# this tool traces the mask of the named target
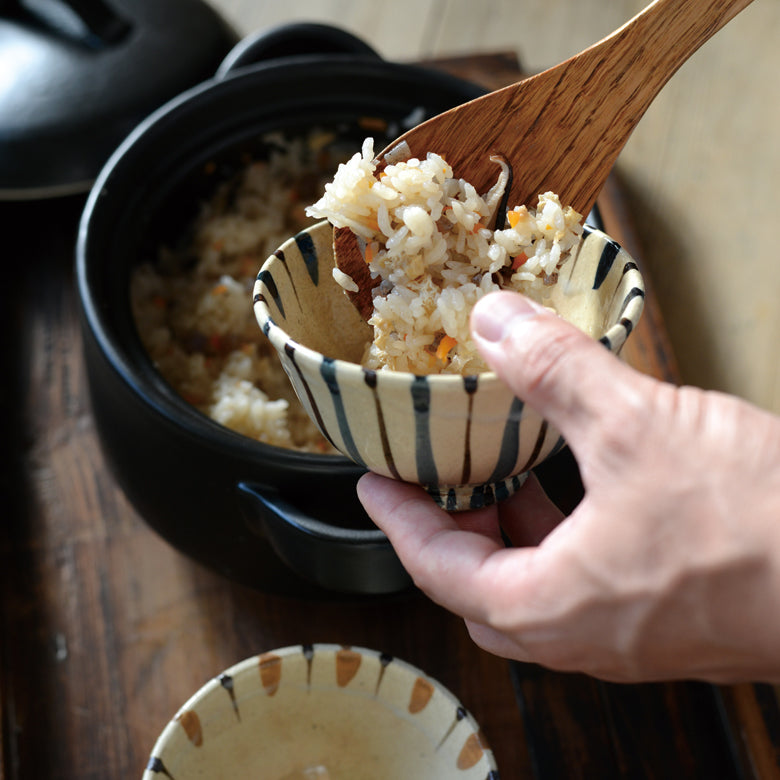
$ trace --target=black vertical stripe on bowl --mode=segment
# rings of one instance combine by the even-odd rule
[[[390,444],[382,406],[377,391],[377,375],[375,370],[363,368],[365,384],[371,389],[374,401],[376,415],[385,462],[388,469],[395,479],[400,479],[400,474],[396,468],[395,461]]]
[[[438,482],[438,474],[432,449],[430,431],[430,385],[426,376],[415,376],[412,382],[411,391],[413,403],[415,427],[415,452],[417,467],[418,480],[421,484],[435,487]]]
[[[319,284],[319,273],[317,253],[312,240],[309,234],[305,232],[300,232],[294,238],[296,244],[301,255],[310,278],[316,288]]]
[[[593,283],[593,289],[598,290],[601,286],[607,277],[621,248],[617,243],[611,240],[607,240],[604,244]]]
[[[546,438],[549,425],[547,420],[542,420],[539,429],[536,441],[532,452],[527,461],[521,470],[521,473],[528,471],[538,458]]]
[[[644,299],[645,295],[644,290],[636,287],[632,287],[630,291],[625,295],[621,309],[621,314],[624,313],[629,303],[635,298],[640,297]]]
[[[261,270],[258,274],[257,279],[261,281],[270,295],[273,302],[280,314],[282,318],[285,318],[285,313],[281,298],[278,291],[278,288],[270,272],[266,270]],[[268,301],[262,295],[255,296],[255,302],[259,300]]]
[[[489,479],[491,483],[504,478],[511,472],[515,465],[518,457],[521,422],[524,408],[524,402],[515,396],[512,401],[505,425],[498,461]]]
[[[293,367],[302,387],[303,387],[308,401],[309,406],[314,414],[315,422],[320,431],[334,448],[337,448],[325,426],[319,409],[310,387],[299,366],[295,357],[295,345],[288,340],[284,346],[285,355]]]
[[[363,459],[355,443],[347,416],[336,373],[335,361],[331,358],[322,358],[320,365],[320,373],[329,390],[341,437],[348,455],[352,460],[365,467]]]
[[[475,375],[463,376],[463,382],[464,388],[468,396],[468,404],[466,420],[466,429],[464,439],[463,465],[461,477],[461,484],[468,484],[470,480],[471,468],[471,433],[473,418],[473,411],[474,395],[478,388],[478,377]]]

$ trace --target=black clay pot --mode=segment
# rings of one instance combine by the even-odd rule
[[[362,116],[381,117],[397,124],[421,107],[427,117],[482,93],[478,87],[435,71],[383,61],[364,44],[339,30],[318,25],[297,25],[271,31],[239,45],[215,78],[177,97],[141,124],[111,157],[91,192],[82,217],[77,248],[77,278],[82,311],[86,363],[94,416],[106,456],[121,486],[140,515],[165,539],[184,553],[235,580],[269,592],[317,596],[335,592],[351,594],[387,594],[405,590],[411,585],[386,538],[368,519],[355,497],[355,482],[362,471],[344,457],[302,454],[258,443],[219,426],[182,400],[155,371],[136,333],[129,302],[129,279],[134,264],[155,255],[155,247],[184,227],[216,183],[204,170],[231,171],[264,134],[271,130],[298,131],[315,126],[355,128],[355,150],[366,132],[356,127]],[[272,53],[273,59],[248,64]]]

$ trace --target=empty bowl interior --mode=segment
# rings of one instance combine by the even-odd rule
[[[495,767],[493,755],[475,720],[450,691],[411,665],[372,650],[319,644],[284,648],[247,659],[209,682],[179,710],[155,744],[144,780],[167,776],[182,780],[199,777],[211,778],[262,777],[271,780],[329,780],[364,777],[405,780],[409,778],[484,780]]]

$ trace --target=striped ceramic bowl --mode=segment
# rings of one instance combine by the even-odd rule
[[[357,463],[378,474],[423,485],[442,507],[454,511],[480,507],[507,497],[519,487],[529,470],[565,446],[559,433],[506,387],[492,371],[474,376],[437,375],[417,376],[410,373],[367,370],[358,365],[371,331],[333,278],[332,228],[324,221],[288,240],[263,264],[254,288],[254,310],[260,326],[275,347],[305,409],[334,446]],[[577,254],[565,265],[552,296],[558,313],[618,353],[640,316],[645,298],[641,274],[627,252],[601,231],[587,227]]]
[[[274,780],[326,780],[340,778],[368,778],[446,780],[497,780],[498,774],[492,751],[473,717],[448,689],[410,664],[374,650],[325,644],[286,647],[249,658],[209,681],[183,705],[164,729],[152,750],[143,780],[211,778],[270,778]]]

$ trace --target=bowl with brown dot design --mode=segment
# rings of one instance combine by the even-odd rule
[[[489,744],[472,715],[444,686],[407,662],[371,649],[317,643],[281,648],[244,660],[209,681],[183,706],[166,726],[153,748],[142,780],[255,777],[271,780],[334,780],[345,778],[497,780],[499,775]]]

